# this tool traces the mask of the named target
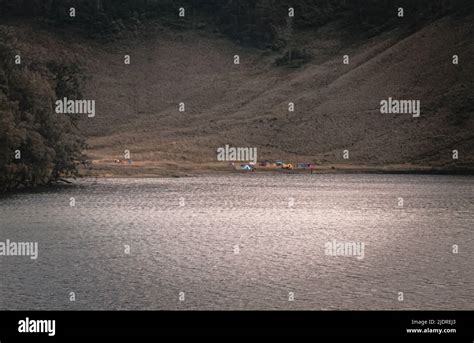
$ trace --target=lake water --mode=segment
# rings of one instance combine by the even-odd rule
[[[386,175],[287,175],[238,174],[169,179],[87,179],[78,181],[76,186],[57,187],[50,190],[9,195],[0,198],[0,242],[38,242],[38,260],[24,256],[0,256],[0,309],[32,310],[39,309],[180,309],[281,309],[474,309],[474,178],[466,176]],[[335,241],[364,243],[364,256],[329,256],[326,243]],[[453,253],[453,245],[458,245],[458,253]],[[76,206],[69,206],[72,196]],[[76,301],[70,301],[73,291]]]

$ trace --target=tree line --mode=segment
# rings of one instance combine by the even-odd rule
[[[85,160],[82,152],[85,147],[85,142],[77,127],[75,119],[55,112],[53,106],[56,99],[65,96],[73,98],[80,98],[80,72],[77,66],[51,61],[45,65],[26,60],[21,60],[21,52],[16,48],[15,35],[6,28],[0,26],[0,191],[25,187],[33,187],[46,184],[66,176],[75,176],[78,172],[77,166]]]
[[[101,0],[0,0],[0,12],[4,15],[13,15],[34,16],[47,19],[52,24],[65,26],[70,25],[81,26],[92,35],[99,33],[106,34],[114,31],[117,20],[137,22],[137,20],[166,17],[171,20],[179,21],[178,8],[182,7],[186,9],[186,16],[192,19],[201,16],[210,21],[226,34],[245,43],[259,45],[272,42],[277,37],[277,27],[285,24],[288,8],[295,8],[294,28],[315,28],[337,19],[345,20],[355,30],[360,29],[365,30],[377,27],[388,28],[399,23],[396,16],[397,8],[403,7],[407,21],[429,20],[453,12],[465,13],[473,10],[474,1],[470,0],[272,0]],[[71,7],[75,8],[78,14],[76,18],[70,18],[67,13]]]

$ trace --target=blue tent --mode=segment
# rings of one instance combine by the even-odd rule
[[[240,167],[242,168],[240,169],[245,170],[252,171],[253,169],[253,167],[247,164],[244,165]]]

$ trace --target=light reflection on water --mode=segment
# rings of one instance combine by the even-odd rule
[[[76,187],[60,187],[47,191],[18,194],[0,198],[0,241],[38,241],[40,258],[35,262],[25,257],[0,257],[0,309],[316,309],[474,309],[474,181],[473,177],[405,175],[282,175],[240,174],[236,175],[172,179],[127,179],[81,180]],[[351,257],[334,257],[325,255],[325,243],[333,240],[365,243],[365,257],[361,260]],[[459,254],[452,254],[453,244],[459,244]],[[404,302],[397,301],[399,290],[404,292]],[[70,292],[76,293],[76,302],[69,302]],[[178,301],[179,292],[185,292],[185,302]],[[75,197],[76,207],[69,207],[71,197]],[[403,208],[398,207],[398,197],[403,197]],[[288,301],[289,292],[294,292],[294,301]],[[125,245],[130,245],[130,255],[125,254]]]

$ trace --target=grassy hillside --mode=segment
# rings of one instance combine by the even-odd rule
[[[245,46],[204,25],[201,29],[173,29],[156,22],[145,29],[127,33],[120,39],[105,43],[60,33],[16,21],[7,24],[15,28],[21,52],[39,61],[46,61],[60,57],[80,65],[86,77],[83,92],[84,98],[96,100],[96,118],[81,117],[80,127],[87,137],[88,148],[86,152],[93,163],[93,173],[105,175],[167,175],[226,168],[216,163],[216,149],[224,145],[257,147],[259,159],[283,159],[313,162],[326,168],[365,167],[403,169],[424,167],[457,168],[474,167],[473,79],[474,65],[471,60],[474,50],[472,40],[474,16],[461,16],[445,16],[410,30],[394,27],[368,37],[347,29],[344,21],[332,21],[317,29],[299,29],[292,44],[305,51],[311,60],[297,67],[277,66],[275,61],[282,56],[282,52]],[[389,97],[396,99],[417,99],[421,101],[421,118],[415,118],[408,114],[380,114],[380,101]],[[120,158],[126,149],[131,151],[133,165],[115,165],[114,159]],[[288,113],[288,102],[295,102],[295,112]],[[185,102],[186,109],[184,113],[178,111],[179,102]],[[453,54],[459,55],[459,65],[452,65]],[[240,55],[240,66],[232,63],[235,54]],[[125,54],[131,55],[131,65],[124,64]],[[459,160],[452,160],[452,152],[459,150]],[[348,65],[342,63],[345,54],[351,59]],[[351,154],[348,160],[342,158],[345,149]]]

